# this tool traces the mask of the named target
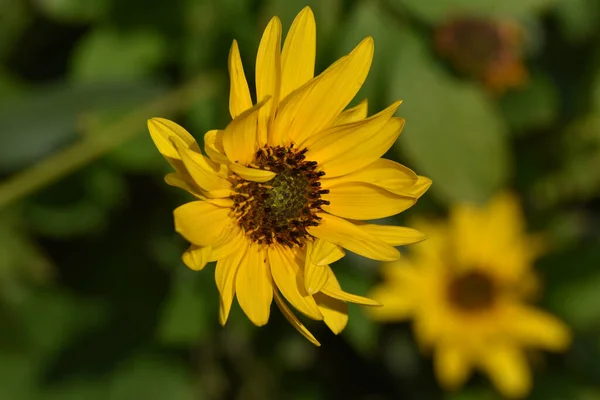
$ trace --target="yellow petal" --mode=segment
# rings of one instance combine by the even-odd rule
[[[268,181],[274,178],[276,174],[270,171],[246,167],[236,164],[230,164],[229,167],[231,170],[244,179],[248,181],[258,182],[263,183]]]
[[[340,125],[359,121],[367,117],[368,107],[368,100],[364,99],[356,106],[348,109],[344,111],[337,117],[333,123],[333,125]]]
[[[237,41],[234,40],[229,54],[228,64],[230,79],[230,87],[229,108],[232,119],[234,119],[246,110],[252,107],[252,102],[240,55]]]
[[[428,190],[432,183],[431,179],[428,178],[423,176],[418,176],[418,180],[415,184],[415,185],[408,189],[407,193],[415,196],[418,198],[420,197]]]
[[[214,162],[222,164],[227,164],[229,161],[226,155],[223,145],[223,137],[224,131],[215,130],[211,130],[205,133],[204,140],[204,145],[206,154],[211,158]]]
[[[326,172],[326,177],[331,178],[351,173],[367,166],[377,160],[393,145],[400,133],[404,124],[404,119],[392,118],[380,130],[376,130],[380,125],[369,124],[367,120],[351,124],[357,126],[353,127],[347,125],[331,128],[339,130],[336,135],[324,137],[307,152],[307,158],[318,162],[319,168]]]
[[[410,194],[417,197],[415,193],[417,189],[418,177],[413,171],[399,163],[385,159],[378,159],[366,167],[357,171],[341,176],[330,179],[325,175],[321,181],[323,189],[329,189],[337,185],[352,182],[362,182],[375,185],[396,194],[403,195]]]
[[[280,99],[284,99],[287,95],[308,81],[313,78],[316,52],[316,26],[314,16],[312,10],[307,5],[295,18],[285,39],[281,56],[282,73],[281,78],[281,88]]]
[[[256,62],[256,85],[257,99],[272,98],[272,102],[259,111],[258,120],[258,142],[261,147],[268,142],[267,137],[268,129],[275,114],[279,100],[279,96],[281,81],[281,37],[282,29],[280,20],[276,17],[272,17],[263,34],[258,50]]]
[[[328,276],[327,270],[321,266],[317,265],[311,260],[314,252],[314,244],[310,240],[307,244],[307,253],[305,258],[304,273],[304,286],[308,294],[312,295],[320,291],[323,285],[326,283]]]
[[[224,131],[223,136],[223,147],[228,158],[231,162],[242,165],[246,165],[254,159],[258,148],[257,141],[257,120],[259,112],[271,98],[265,98],[255,106],[245,111],[232,121],[229,124]]]
[[[528,394],[531,388],[531,379],[530,372],[525,357],[520,350],[513,346],[506,344],[497,344],[499,345],[489,346],[480,356],[480,360],[483,368],[502,395],[511,398],[523,398]]]
[[[370,37],[365,39],[347,56],[343,57],[318,76],[314,78],[292,93],[280,104],[274,124],[274,132],[282,139],[288,138],[300,147],[305,140],[330,125],[356,94],[362,85],[368,73],[371,64],[374,48],[373,41]]]
[[[452,391],[459,389],[465,382],[469,376],[471,371],[471,367],[468,356],[460,348],[455,345],[443,344],[436,349],[435,358],[435,368],[436,376],[442,387]]]
[[[346,254],[340,246],[330,242],[318,238],[314,240],[311,246],[311,251],[308,252],[310,258],[313,263],[319,266],[327,265],[339,260]]]
[[[184,165],[195,183],[206,192],[209,197],[218,198],[228,197],[232,194],[231,184],[228,180],[221,178],[218,174],[218,166],[208,158],[199,153],[191,151],[185,148],[183,142],[177,139],[172,139]]]
[[[287,250],[278,246],[274,246],[267,250],[268,259],[272,276],[277,287],[284,296],[295,308],[309,317],[316,320],[322,320],[323,317],[312,296],[307,293],[304,286],[304,278],[301,270],[294,258]]]
[[[390,261],[398,259],[400,256],[398,250],[375,237],[362,230],[350,222],[346,220],[324,213],[318,214],[322,218],[318,226],[308,228],[308,233],[320,239],[328,241],[341,246],[353,252],[368,258],[384,261]]]
[[[565,350],[571,344],[571,335],[568,327],[562,322],[553,316],[545,312],[523,305],[519,305],[514,308],[509,317],[507,323],[511,331],[519,340],[525,344],[550,350],[559,351]]]
[[[275,289],[274,294],[275,301],[280,310],[284,316],[298,331],[300,333],[312,343],[316,345],[316,346],[320,346],[320,344],[307,328],[302,324],[299,320],[287,306],[284,301]]]
[[[171,186],[177,187],[183,189],[187,191],[198,198],[203,200],[207,198],[206,193],[199,188],[192,180],[187,172],[183,173],[179,172],[173,172],[166,175],[164,179],[167,184]],[[184,169],[183,163],[180,164]]]
[[[211,251],[208,262],[219,260],[226,257],[235,251],[237,251],[245,245],[246,240],[245,236],[238,227],[234,225],[224,231],[222,235],[215,241],[211,247]]]
[[[273,294],[273,285],[271,279],[271,274],[266,259],[266,254],[255,245],[251,243],[240,263],[236,279],[236,293],[238,301],[242,309],[251,321],[257,326],[263,326],[268,322]]]
[[[192,245],[182,254],[182,260],[186,266],[193,270],[198,271],[202,270],[209,261],[209,256],[212,250],[210,246],[201,247],[196,245]]]
[[[333,333],[337,335],[344,329],[348,321],[348,305],[343,301],[332,298],[321,293],[316,293],[315,298],[320,310],[324,317],[324,321]]]
[[[411,293],[404,292],[401,287],[397,287],[393,285],[386,284],[375,288],[369,295],[373,299],[382,305],[381,307],[375,307],[368,310],[370,316],[375,319],[381,321],[402,321],[410,318],[416,305]]]
[[[171,138],[177,138],[183,141],[188,147],[195,151],[200,152],[200,151],[194,138],[184,128],[172,121],[162,118],[151,118],[147,123],[150,134],[154,142],[160,153],[168,159],[180,159],[177,151],[171,141]]]
[[[358,222],[355,224],[364,231],[378,238],[388,244],[394,246],[398,246],[416,243],[423,241],[426,237],[423,233],[415,229],[406,227],[371,224],[365,224]]]
[[[329,193],[322,196],[324,200],[330,201],[330,205],[323,205],[322,208],[325,211],[340,217],[359,220],[369,220],[383,218],[395,215],[409,208],[416,203],[416,198],[407,196],[403,196],[397,195],[373,185],[356,182],[343,184],[331,188]]]
[[[218,260],[215,269],[215,280],[220,296],[220,300],[219,321],[222,326],[226,324],[235,292],[236,275],[242,259],[245,255],[247,246],[245,241],[240,243],[240,246],[231,254],[227,257]]]
[[[321,292],[326,295],[333,298],[348,302],[369,306],[381,306],[381,304],[375,300],[345,292],[342,290],[332,270],[329,266],[324,266],[323,268],[327,269],[328,275],[327,282],[323,287]]]
[[[228,229],[233,222],[229,215],[230,209],[217,206],[207,201],[194,201],[183,205],[174,210],[175,230],[182,235],[185,239],[194,244],[200,246],[208,246],[213,244],[220,236],[224,229]]]

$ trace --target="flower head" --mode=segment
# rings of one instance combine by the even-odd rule
[[[414,256],[384,266],[386,281],[372,292],[373,298],[381,302],[383,307],[371,310],[374,318],[385,321],[413,320],[414,332],[423,348],[434,352],[437,379],[447,389],[456,389],[464,383],[473,368],[478,368],[489,376],[502,394],[508,397],[523,397],[530,389],[530,376],[524,352],[527,348],[534,347],[551,350],[564,350],[571,340],[568,328],[554,317],[529,305],[525,302],[536,286],[531,263],[542,249],[539,237],[525,236],[523,220],[516,200],[507,193],[496,197],[485,207],[480,208],[470,205],[459,205],[452,208],[449,224],[422,223],[420,227],[428,236],[428,241],[413,247]]]
[[[445,57],[447,57],[457,70],[483,82],[491,92],[501,93],[509,88],[522,86],[526,81],[528,76],[527,71],[522,59],[523,45],[523,31],[519,25],[505,20],[498,21],[482,18],[466,17],[453,20],[439,27],[436,31],[435,39],[438,52]]]
[[[319,344],[288,307],[287,302],[311,319],[324,321],[334,333],[341,332],[347,321],[347,302],[377,306],[373,300],[343,292],[329,265],[344,256],[344,248],[363,256],[379,260],[394,260],[400,256],[395,246],[422,240],[421,233],[408,228],[367,224],[366,220],[381,218],[396,214],[412,206],[431,184],[430,180],[393,161],[379,158],[389,149],[401,132],[405,120],[393,116],[400,102],[368,118],[366,101],[344,111],[365,80],[373,54],[373,39],[366,38],[349,54],[314,78],[316,30],[313,12],[307,7],[295,18],[281,50],[281,24],[277,16],[269,22],[259,46],[256,65],[256,105],[252,101],[236,41],[232,45],[229,59],[231,123],[223,130],[211,130],[204,135],[204,155],[191,135],[183,128],[169,120],[154,118],[147,124],[157,147],[176,171],[166,176],[166,183],[188,190],[197,200],[178,207],[174,213],[176,230],[193,245],[183,255],[184,262],[193,270],[201,270],[209,261],[216,261],[215,279],[220,293],[220,322],[225,325],[234,296],[249,319],[258,326],[267,324],[273,299],[288,320],[313,343]]]

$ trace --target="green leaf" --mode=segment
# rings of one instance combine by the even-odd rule
[[[391,2],[397,9],[401,10],[405,8],[427,22],[436,23],[458,15],[487,15],[510,17],[518,17],[527,16],[540,11],[548,9],[559,0],[506,0],[502,1],[492,0],[430,0],[426,1],[420,0],[391,0]]]
[[[155,97],[165,89],[160,85],[148,82],[125,81],[112,83],[60,84],[49,85],[14,97],[10,97],[0,101],[0,120],[3,124],[0,139],[0,171],[12,171],[30,164],[61,146],[76,139],[77,128],[85,121],[85,116],[103,110],[121,110]]]
[[[162,62],[166,55],[167,48],[162,36],[152,31],[121,32],[111,29],[101,28],[93,31],[79,43],[72,60],[72,74],[74,79],[79,82],[116,81],[127,79],[135,79],[149,76]]]
[[[0,60],[4,61],[5,56],[19,43],[19,38],[29,25],[32,19],[32,15],[28,11],[28,3],[20,0],[0,0],[0,24]]]
[[[501,98],[500,105],[507,122],[512,129],[519,131],[532,128],[537,129],[546,127],[550,125],[554,122],[559,111],[560,102],[557,88],[547,76],[540,74],[534,74],[531,79],[528,85],[522,89],[509,92]]]
[[[600,272],[573,282],[565,283],[553,292],[550,301],[552,308],[556,310],[559,314],[563,316],[567,323],[575,329],[583,331],[600,328]]]
[[[158,334],[161,341],[168,344],[178,346],[186,346],[201,341],[207,337],[210,331],[211,324],[208,319],[212,316],[207,307],[210,305],[205,298],[207,294],[200,290],[190,271],[185,271],[183,276],[179,279],[174,280],[171,292],[161,312]]]
[[[594,33],[597,27],[598,17],[600,14],[600,3],[595,0],[570,0],[558,2],[556,9],[556,16],[560,25],[563,35],[572,41],[580,41],[586,39]]]
[[[100,20],[106,16],[111,4],[111,0],[88,0],[84,1],[76,0],[39,0],[35,3],[41,10],[45,14],[49,17],[59,21],[72,22],[92,22]]]
[[[398,114],[406,119],[406,126],[395,147],[406,155],[417,172],[433,179],[432,193],[449,202],[466,201],[483,201],[506,184],[508,172],[509,158],[506,129],[492,102],[476,85],[454,80],[436,65],[419,39],[408,31],[396,38],[402,45],[394,64],[394,72],[390,79],[390,100],[404,99]]]

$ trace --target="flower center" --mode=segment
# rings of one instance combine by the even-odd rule
[[[265,146],[257,151],[253,165],[259,168],[272,171],[278,175],[270,181],[265,183],[247,181],[236,175],[237,183],[234,187],[236,193],[232,197],[234,204],[233,212],[240,226],[249,238],[259,244],[268,244],[277,243],[291,247],[296,245],[302,247],[308,234],[306,229],[311,226],[317,226],[320,218],[316,213],[321,210],[321,206],[330,202],[321,199],[321,195],[329,193],[329,191],[320,189],[320,178],[326,174],[322,171],[316,171],[317,162],[304,160],[307,149],[295,150],[292,145],[288,147],[278,146]]]
[[[494,282],[486,275],[480,272],[472,271],[454,278],[451,282],[448,288],[448,297],[450,302],[458,308],[464,311],[478,311],[489,308],[493,305],[496,296],[496,288]]]

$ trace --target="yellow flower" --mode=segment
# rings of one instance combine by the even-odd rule
[[[524,223],[516,199],[506,193],[496,197],[485,207],[479,208],[468,204],[452,207],[449,224],[417,224],[428,236],[428,240],[413,247],[414,256],[384,265],[385,282],[373,291],[372,296],[385,306],[371,310],[374,318],[381,321],[413,320],[413,328],[422,349],[434,351],[435,370],[438,380],[447,389],[458,389],[469,376],[472,368],[477,368],[486,373],[504,396],[515,398],[525,396],[530,389],[531,379],[525,355],[526,348],[533,347],[557,351],[565,349],[570,343],[569,330],[562,322],[546,313],[527,305],[525,301],[536,286],[531,264],[541,250],[540,238],[524,235]]]
[[[231,123],[223,130],[208,131],[204,137],[205,157],[191,135],[183,128],[168,120],[153,117],[147,125],[157,147],[177,172],[165,176],[166,183],[186,190],[198,199],[175,209],[175,229],[193,245],[182,255],[186,266],[199,271],[210,261],[217,261],[215,276],[220,295],[220,323],[225,324],[235,294],[243,311],[256,326],[268,323],[273,298],[288,321],[313,343],[319,343],[290,310],[285,300],[311,319],[324,321],[334,333],[339,333],[347,323],[347,302],[378,306],[373,300],[343,292],[329,265],[344,256],[344,248],[363,256],[379,260],[395,260],[400,253],[393,247],[422,240],[421,233],[408,228],[368,224],[363,221],[391,216],[411,207],[430,185],[430,180],[393,161],[379,158],[389,149],[401,132],[405,120],[393,116],[400,102],[367,119],[367,101],[343,111],[360,88],[369,70],[374,50],[373,40],[367,37],[350,53],[314,78],[316,31],[313,12],[307,6],[297,15],[281,48],[281,23],[276,16],[268,23],[259,46],[256,65],[256,91],[258,102],[253,105],[236,41],[232,45],[229,59]]]

